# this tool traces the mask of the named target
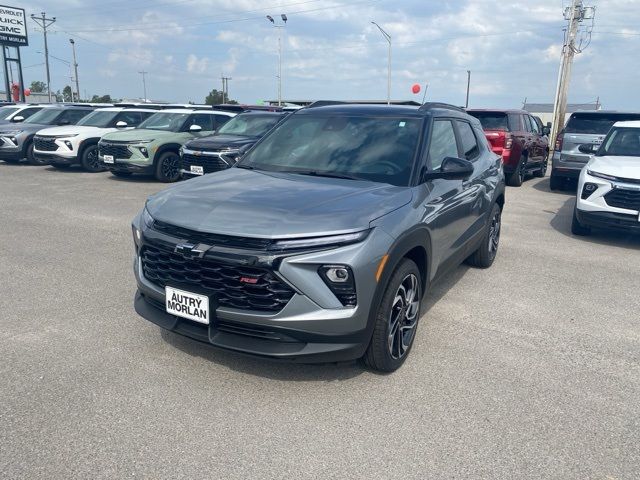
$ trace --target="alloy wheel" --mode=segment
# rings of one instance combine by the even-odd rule
[[[418,320],[419,304],[421,296],[419,291],[420,287],[417,277],[413,274],[409,274],[402,281],[395,295],[391,308],[389,319],[388,349],[392,358],[397,359],[404,357],[412,343]]]
[[[92,150],[87,153],[87,166],[90,171],[99,171],[103,169],[103,168],[99,160],[97,148]]]
[[[491,257],[495,257],[498,249],[501,229],[501,212],[497,211],[492,218],[491,223],[489,229],[488,249]]]
[[[180,160],[178,156],[173,154],[166,157],[163,162],[161,168],[162,175],[168,180],[172,180],[176,179],[179,175],[180,171]]]

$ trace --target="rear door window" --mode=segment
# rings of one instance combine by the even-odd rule
[[[429,168],[433,170],[439,169],[445,157],[458,157],[459,154],[454,129],[451,120],[435,120],[433,123],[431,139],[428,156]]]
[[[25,119],[29,118],[30,116],[39,111],[43,108],[41,107],[35,107],[31,108],[26,108],[21,111],[20,111],[18,115],[23,117]]]
[[[130,111],[123,111],[119,116],[118,121],[122,121],[126,122],[128,126],[137,126],[147,117],[143,117],[142,112]]]
[[[615,122],[629,120],[640,120],[640,114],[595,113],[580,113],[573,113],[570,117],[565,128],[565,133],[590,134],[598,134],[603,135],[607,133]]]
[[[470,124],[469,123],[457,120],[456,122],[458,129],[460,140],[463,157],[468,160],[473,160],[478,157],[479,152],[479,148],[476,137]]]
[[[212,131],[215,129],[213,123],[213,115],[209,114],[192,114],[186,123],[185,128],[187,132],[192,125],[197,125],[201,127],[202,131]]]
[[[74,124],[90,113],[93,110],[83,109],[70,109],[64,111],[62,115],[58,118],[58,122],[62,120],[68,120],[70,124]]]
[[[530,131],[533,133],[537,135],[540,135],[541,131],[540,131],[537,123],[533,117],[529,116],[527,116],[530,126]]]

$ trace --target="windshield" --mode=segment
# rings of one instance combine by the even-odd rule
[[[401,186],[408,186],[421,129],[421,119],[411,118],[355,116],[350,117],[304,114],[291,116],[261,142],[256,145],[238,165],[242,168],[253,168],[271,171],[281,171],[321,176],[341,176]]]
[[[190,114],[186,113],[159,112],[152,115],[146,120],[140,124],[138,128],[145,129],[161,130],[175,132],[180,131],[185,121]]]
[[[506,113],[496,112],[471,112],[470,110],[469,114],[473,116],[479,120],[484,130],[508,130],[508,119]]]
[[[249,114],[245,115],[238,115],[230,120],[221,127],[218,131],[219,134],[239,135],[250,136],[262,136],[274,126],[278,122],[281,117],[276,115],[262,115]]]
[[[50,124],[54,122],[62,111],[64,110],[60,108],[44,108],[38,112],[34,114],[24,121],[24,123],[39,124]]]
[[[117,116],[119,112],[115,111],[104,111],[96,110],[85,117],[76,124],[80,126],[107,127],[113,120]]]
[[[634,120],[640,120],[640,114],[623,114],[573,113],[569,119],[565,128],[565,133],[592,134],[598,134],[603,135],[607,133],[614,123],[619,121]]]
[[[13,113],[19,110],[21,108],[19,107],[12,107],[6,106],[0,108],[0,119],[6,119]]]
[[[598,151],[596,156],[629,156],[640,157],[640,128],[632,128],[618,127],[611,130]]]

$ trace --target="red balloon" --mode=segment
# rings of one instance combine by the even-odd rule
[[[24,91],[25,96],[29,96],[31,94],[31,90],[28,88],[27,87]]]
[[[418,84],[414,84],[412,87],[412,91],[414,94],[418,94],[420,92],[421,88],[422,87]]]

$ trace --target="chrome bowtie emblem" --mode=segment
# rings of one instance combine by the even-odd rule
[[[179,244],[175,247],[174,252],[183,255],[183,257],[190,259],[191,258],[201,258],[204,256],[205,250],[199,249],[199,245],[188,243],[182,243],[184,244]]]

